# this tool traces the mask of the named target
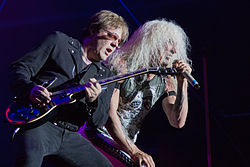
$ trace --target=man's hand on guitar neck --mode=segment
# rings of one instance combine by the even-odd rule
[[[46,105],[45,104],[50,102],[51,98],[49,97],[53,94],[50,92],[44,87],[40,85],[37,85],[31,90],[29,98],[31,102],[34,102],[42,105]]]
[[[95,101],[100,94],[102,90],[101,86],[97,81],[95,78],[90,78],[92,79],[89,79],[90,86],[85,88],[86,98],[87,102],[91,102],[90,103]]]

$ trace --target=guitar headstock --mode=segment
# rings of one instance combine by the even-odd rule
[[[176,69],[174,68],[157,67],[150,67],[149,69],[148,67],[148,72],[151,73],[158,75],[164,75],[162,76],[170,75],[172,76],[177,74],[178,73]]]

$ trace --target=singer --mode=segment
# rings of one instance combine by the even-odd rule
[[[184,72],[190,74],[191,72],[191,61],[186,54],[190,51],[190,46],[188,38],[182,28],[172,21],[167,21],[164,19],[149,21],[144,24],[136,31],[134,33],[128,42],[127,42],[111,56],[108,58],[108,63],[112,71],[118,74],[133,71],[144,68],[153,67],[174,67],[181,73],[174,77],[163,77],[152,74],[147,74],[128,79],[121,83],[119,88],[115,89],[111,102],[110,111],[110,119],[106,126],[101,128],[94,132],[86,125],[85,130],[85,135],[89,136],[90,140],[97,140],[98,137],[104,140],[113,140],[113,147],[119,150],[120,149],[128,153],[132,158],[136,162],[141,166],[145,164],[149,167],[154,167],[155,163],[151,156],[145,153],[134,144],[138,134],[142,125],[142,122],[158,99],[162,98],[162,106],[169,122],[173,127],[182,128],[185,124],[188,112],[188,99],[187,93],[188,83],[183,74]],[[93,137],[93,133],[96,133],[96,137]],[[95,143],[101,143],[93,141]]]

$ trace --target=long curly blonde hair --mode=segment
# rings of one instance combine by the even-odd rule
[[[117,74],[121,73],[134,71],[139,69],[151,67],[158,67],[167,66],[171,67],[173,61],[181,59],[190,65],[192,63],[187,54],[190,50],[191,47],[187,36],[182,28],[172,21],[168,21],[164,19],[148,21],[137,29],[130,38],[121,48],[116,50],[108,59],[108,64],[112,71]],[[170,45],[173,45],[174,42],[176,53],[169,57],[166,54],[166,48],[169,48]]]

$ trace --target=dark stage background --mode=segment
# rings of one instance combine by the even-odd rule
[[[201,89],[197,91],[189,87],[190,108],[186,126],[182,129],[173,129],[168,122],[159,104],[148,116],[138,140],[139,147],[154,157],[157,166],[164,167],[208,167],[207,156],[207,138],[204,96],[204,87],[208,86],[208,95],[210,130],[212,167],[250,167],[250,136],[249,132],[250,122],[250,111],[248,106],[250,97],[249,80],[249,55],[249,3],[240,0],[231,2],[223,0],[123,0],[138,21],[136,22],[119,0],[93,0],[89,1],[79,0],[50,0],[36,1],[0,0],[0,53],[1,57],[0,66],[1,75],[0,86],[1,90],[0,103],[1,118],[0,127],[0,166],[10,166],[11,156],[13,155],[8,126],[5,120],[5,109],[13,97],[8,86],[8,67],[11,62],[21,57],[40,41],[53,31],[58,30],[81,40],[81,31],[89,17],[94,13],[102,9],[109,9],[123,16],[129,24],[132,33],[138,26],[138,22],[142,24],[146,21],[158,18],[165,18],[176,21],[185,31],[190,38],[192,47],[191,56],[194,68],[193,75],[201,84]],[[205,64],[207,68],[207,78],[204,74]]]

